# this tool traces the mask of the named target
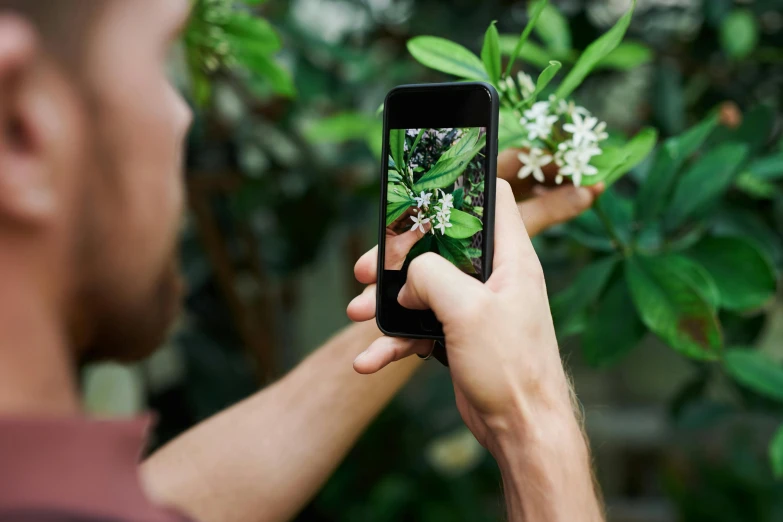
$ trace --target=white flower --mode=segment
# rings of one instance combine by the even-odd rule
[[[562,176],[571,176],[574,186],[580,186],[582,177],[585,176],[595,175],[599,171],[595,167],[584,161],[575,154],[570,154],[566,153],[565,158],[565,164],[560,169],[559,174]]]
[[[531,77],[527,74],[521,71],[520,71],[517,76],[519,86],[522,93],[525,98],[529,97],[535,91],[536,87]]]
[[[589,163],[592,157],[603,154],[602,149],[592,142],[584,142],[578,146],[571,140],[570,140],[559,144],[558,148],[564,158],[569,156],[574,157],[580,162]]]
[[[528,140],[532,141],[541,138],[549,138],[552,132],[552,127],[558,120],[557,116],[548,116],[544,115],[539,117],[533,121],[527,123],[525,126],[528,133]]]
[[[440,201],[439,202],[445,210],[445,209],[449,209],[454,207],[453,199],[453,195],[451,194],[444,194]]]
[[[540,117],[545,117],[549,115],[550,103],[546,101],[540,101],[533,104],[531,108],[527,110],[523,113],[525,119],[532,121],[537,119]]]
[[[572,114],[572,123],[563,124],[563,130],[573,134],[572,140],[575,146],[579,146],[584,142],[594,142],[598,141],[598,137],[596,134],[595,129],[598,122],[597,118],[590,116],[583,117],[577,113]]]
[[[602,141],[608,139],[609,135],[605,130],[607,125],[606,122],[601,121],[595,128],[594,131],[596,135],[597,141]]]
[[[426,232],[424,225],[430,222],[430,219],[425,217],[421,211],[419,211],[417,216],[411,216],[411,219],[414,223],[410,231],[414,231],[418,229],[423,233],[427,233]]]
[[[433,194],[422,191],[418,197],[414,197],[414,199],[417,203],[417,208],[428,207],[430,204],[430,200]]]
[[[544,154],[542,150],[538,148],[532,148],[528,154],[522,153],[523,152],[518,153],[518,159],[522,162],[523,166],[519,171],[517,177],[520,179],[525,179],[532,173],[535,179],[540,182],[544,182],[545,178],[543,173],[542,168],[552,162],[552,156]]]
[[[555,104],[557,101],[557,105],[554,112],[559,115],[569,114],[567,115],[578,114],[585,116],[590,116],[590,112],[585,108],[581,106],[577,106],[573,100],[558,99],[554,94],[549,97],[550,104]]]
[[[440,230],[442,235],[445,235],[445,229],[453,226],[449,221],[441,219],[437,223],[433,229]]]

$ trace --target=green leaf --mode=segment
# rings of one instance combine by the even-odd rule
[[[498,147],[499,151],[514,147],[520,146],[527,138],[528,134],[519,123],[519,116],[511,109],[505,108],[501,108],[499,112]]]
[[[604,58],[618,46],[624,37],[630,23],[637,1],[633,0],[631,7],[627,13],[608,31],[587,47],[565,79],[554,94],[561,99],[570,96],[596,66]]]
[[[747,156],[748,148],[746,144],[726,143],[708,152],[691,166],[681,177],[676,186],[668,212],[665,217],[665,223],[671,231],[684,224],[686,220],[701,217],[732,184]]]
[[[410,149],[409,156],[413,155],[418,144],[419,143],[422,136],[426,130],[427,129],[420,129]]]
[[[511,73],[514,62],[520,54],[520,52],[527,41],[531,32],[536,25],[544,9],[549,4],[548,0],[539,0],[532,9],[529,20],[519,38],[511,53],[505,72],[505,76],[507,76]]]
[[[652,166],[637,195],[637,220],[645,224],[658,217],[669,197],[680,170],[686,159],[697,151],[718,125],[718,115],[714,113],[703,121],[679,136],[668,139],[658,151]]]
[[[737,178],[735,182],[735,187],[739,190],[756,199],[773,199],[781,193],[780,190],[775,183],[756,176],[750,171],[743,171]]]
[[[488,28],[485,34],[484,42],[481,53],[481,58],[484,64],[485,69],[490,81],[496,86],[498,85],[501,73],[501,61],[499,45],[499,35],[494,20]]]
[[[775,155],[765,157],[757,159],[750,164],[747,169],[752,175],[758,178],[766,180],[775,180],[783,178],[783,152]]]
[[[453,226],[445,229],[445,235],[457,239],[470,238],[483,229],[482,221],[473,215],[457,209],[451,209],[450,222]]]
[[[434,236],[431,234],[426,234],[423,238],[419,240],[409,252],[406,261],[409,262],[421,255],[425,253],[433,251],[435,244]]]
[[[540,94],[548,85],[563,65],[557,61],[550,61],[549,64],[542,72],[539,76],[536,83],[536,87],[534,91],[520,106],[524,107],[532,105],[537,99]]]
[[[241,52],[247,49],[268,54],[272,54],[281,48],[281,41],[275,30],[267,20],[238,11],[232,11],[222,26],[226,37],[234,52]]]
[[[601,68],[625,71],[634,69],[652,61],[654,57],[653,50],[643,44],[635,42],[622,42],[612,51],[596,64],[596,68]]]
[[[655,128],[645,128],[627,143],[621,147],[605,148],[602,154],[593,159],[593,165],[597,167],[599,171],[597,175],[586,177],[582,185],[589,186],[602,181],[608,186],[612,184],[643,161],[652,151],[657,143],[658,133]]]
[[[745,311],[758,308],[774,298],[777,284],[775,272],[771,262],[754,244],[744,239],[733,237],[710,237],[702,240],[688,251],[687,255],[701,264],[711,275],[717,287],[721,308],[737,311]]]
[[[609,286],[599,302],[595,313],[588,317],[588,324],[582,336],[582,348],[586,360],[592,367],[605,367],[615,363],[635,347],[644,336],[647,330],[635,311],[631,295],[624,277],[617,277]]]
[[[676,272],[690,283],[691,287],[695,289],[706,301],[714,311],[718,309],[721,300],[719,291],[716,283],[710,272],[701,264],[692,258],[677,254],[673,254],[666,256],[666,261],[670,268]]]
[[[747,349],[733,349],[726,352],[724,358],[724,365],[729,375],[739,383],[756,392],[769,398],[783,402],[783,367],[777,362],[758,351]]]
[[[312,123],[306,130],[304,134],[307,139],[312,142],[333,143],[339,143],[351,140],[364,140],[369,132],[374,131],[379,123],[377,119],[364,113],[347,111],[323,118]]]
[[[757,21],[754,15],[750,10],[744,9],[735,9],[724,18],[720,27],[720,39],[722,47],[728,56],[735,59],[742,59],[747,57],[754,51],[758,44],[759,38],[759,29]]]
[[[404,173],[406,169],[404,160],[405,130],[403,129],[389,129],[389,150],[395,165],[397,166],[397,170]]]
[[[296,94],[296,88],[289,72],[281,66],[272,58],[268,55],[255,49],[246,49],[236,52],[235,57],[238,63],[248,70],[252,74],[251,81],[251,87],[254,82],[263,83],[268,83],[274,92],[282,96],[289,97],[294,97]]]
[[[386,226],[388,227],[398,219],[412,206],[410,202],[404,201],[387,201],[386,216]]]
[[[617,257],[607,257],[593,262],[582,269],[574,281],[564,290],[553,297],[550,302],[550,306],[555,324],[559,326],[567,322],[571,317],[583,310],[597,299],[614,271],[618,261]]]
[[[483,147],[486,141],[486,136],[480,137],[481,128],[467,128],[463,133],[459,140],[453,143],[440,157],[444,159],[453,158],[465,154],[470,154],[475,148],[477,151],[472,153],[472,156]]]
[[[778,479],[783,478],[783,425],[781,425],[772,438],[768,449],[770,462],[774,476]]]
[[[489,80],[483,64],[478,57],[466,48],[458,44],[442,38],[431,36],[419,36],[408,41],[407,47],[412,56],[422,64],[433,69],[462,78],[483,81]]]
[[[462,270],[468,273],[476,273],[466,247],[458,240],[447,236],[436,234],[435,237],[440,255]]]
[[[625,274],[634,304],[644,324],[670,346],[684,355],[695,359],[710,360],[717,358],[722,348],[722,334],[714,311],[708,302],[688,278],[679,273],[674,265],[665,258],[652,258],[636,257],[628,260],[625,265]]]
[[[467,248],[467,253],[468,255],[471,259],[480,258],[483,254],[481,249],[468,247],[470,248]]]
[[[404,186],[390,182],[387,185],[387,201],[394,202],[399,202],[403,201],[408,202],[414,202],[414,201],[407,192]]]
[[[571,33],[567,19],[563,16],[555,6],[547,4],[540,13],[535,29],[537,34],[550,51],[557,53],[566,53],[571,50],[572,45],[571,40]],[[537,6],[531,5],[529,11],[531,19],[535,13]]]
[[[420,178],[413,188],[417,192],[447,187],[454,183],[467,167],[472,159],[485,147],[485,135],[470,147],[472,133],[468,133],[461,139],[452,145],[449,150],[442,154],[434,166]],[[460,151],[455,155],[454,150]]]
[[[454,209],[462,209],[463,204],[464,200],[464,189],[465,188],[461,187],[457,189],[452,193],[454,204]]]

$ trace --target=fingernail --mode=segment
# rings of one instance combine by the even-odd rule
[[[587,204],[591,203],[594,198],[592,191],[586,187],[578,187],[577,190],[578,197],[583,203]]]

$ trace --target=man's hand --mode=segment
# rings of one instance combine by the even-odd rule
[[[516,151],[508,150],[500,154],[498,161],[498,174],[500,178],[510,180],[515,194],[525,196],[536,192],[536,196],[525,200],[517,205],[518,211],[524,220],[527,231],[531,238],[551,226],[565,222],[577,216],[590,207],[595,199],[603,190],[602,183],[585,189],[572,186],[563,186],[550,190],[538,185],[533,185],[530,178],[520,181],[515,178],[520,166]],[[432,341],[385,337],[381,337],[359,356],[354,363],[354,367],[357,372],[367,374],[376,372],[390,363],[417,353],[425,355],[431,351]],[[356,278],[362,283],[368,285],[364,292],[350,303],[347,310],[348,315],[353,321],[362,322],[374,319],[376,310],[377,246],[360,258],[355,267]],[[389,239],[387,235],[387,262],[389,262]],[[407,250],[402,257],[403,263]]]

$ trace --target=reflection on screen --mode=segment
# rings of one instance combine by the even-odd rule
[[[486,127],[466,128],[390,129],[388,137],[386,223],[384,270],[402,270],[417,256],[427,252],[436,252],[467,273],[476,274],[482,271],[484,201],[486,165],[485,159]]]

